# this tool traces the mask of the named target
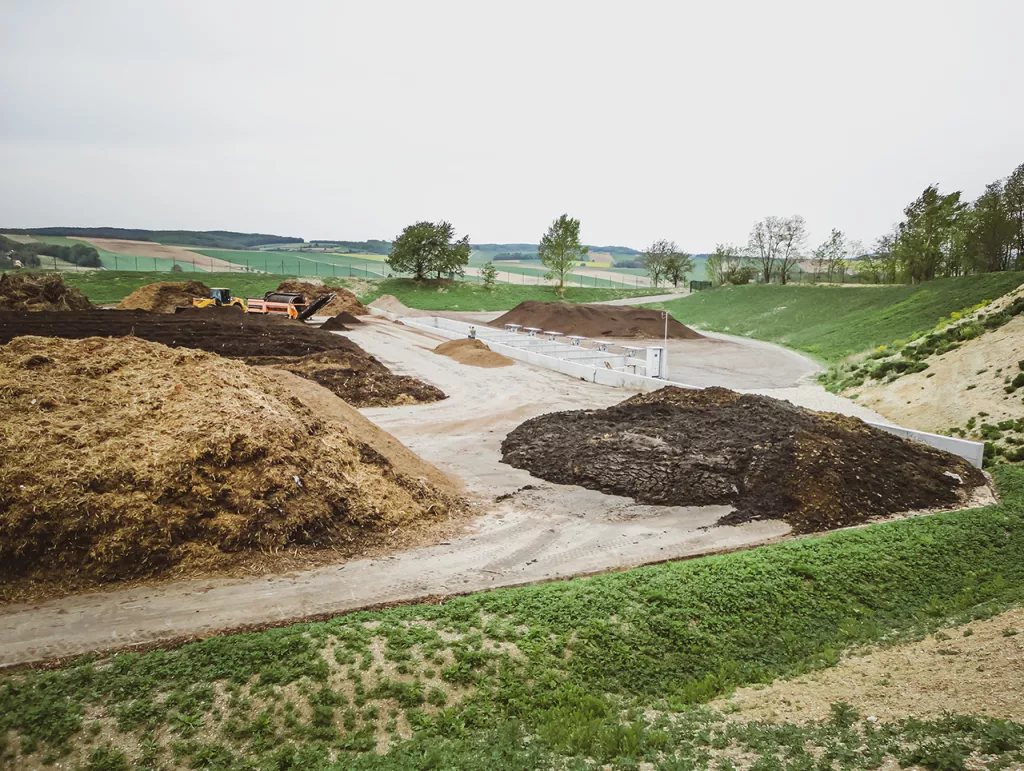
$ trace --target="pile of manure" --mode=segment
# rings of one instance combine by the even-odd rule
[[[961,458],[875,429],[853,417],[816,412],[765,396],[739,394],[724,388],[690,389],[667,387],[652,393],[636,396],[608,409],[549,413],[527,421],[512,431],[502,443],[503,461],[543,479],[630,497],[641,503],[667,505],[730,505],[735,508],[720,524],[736,524],[757,519],[784,520],[797,533],[831,530],[898,513],[958,506],[975,487],[985,484],[984,474]]]
[[[579,335],[594,338],[610,337],[619,338],[663,338],[666,333],[666,322],[663,312],[643,307],[557,302],[525,301],[490,323],[499,329],[508,323],[560,332],[564,335]],[[669,316],[666,336],[671,339],[702,339],[702,335]]]
[[[92,304],[84,294],[76,288],[66,286],[61,276],[55,273],[43,274],[20,273],[16,274],[0,274],[0,311],[27,311],[31,312],[85,310],[92,308]]]

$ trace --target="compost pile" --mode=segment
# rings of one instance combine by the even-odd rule
[[[513,359],[493,351],[484,343],[478,339],[465,338],[446,342],[439,345],[433,349],[435,353],[447,356],[463,364],[486,368],[490,368],[510,366],[515,363]]]
[[[326,320],[320,327],[320,329],[332,331],[346,331],[349,327],[359,325],[363,323],[360,319],[347,312],[342,312]]]
[[[259,365],[270,365],[286,368],[320,383],[357,407],[416,403],[446,398],[442,392],[411,377],[394,375],[388,368],[349,339],[279,316],[243,313],[230,309],[190,310],[176,314],[149,313],[141,311],[114,311],[11,313],[0,314],[0,344],[25,335],[78,339],[92,337],[135,337],[177,348],[193,348]],[[308,357],[330,352],[342,352],[335,356],[306,361]]]
[[[200,281],[172,282],[158,282],[142,286],[123,299],[117,307],[121,310],[141,310],[160,313],[174,313],[178,307],[191,307],[193,298],[207,298],[210,294],[210,288]]]
[[[369,312],[351,291],[343,287],[326,285],[295,281],[285,281],[279,285],[277,291],[284,292],[302,292],[308,300],[313,300],[325,295],[332,293],[336,295],[332,301],[318,311],[318,315],[335,315],[345,312],[354,315],[365,315]]]
[[[405,450],[388,452],[395,441],[363,419],[321,418],[265,373],[219,356],[128,338],[75,340],[19,338],[0,348],[0,422],[5,428],[0,444],[0,585],[19,578],[78,584],[156,575],[173,569],[174,574],[193,574],[238,560],[240,554],[304,547],[353,553],[382,541],[395,531],[452,514],[463,505],[455,489],[437,471]]]
[[[66,286],[60,274],[20,274],[0,274],[0,310],[9,311],[47,311],[86,310],[92,308],[92,304],[82,292],[76,288]]]
[[[490,323],[500,329],[506,324],[515,324],[560,332],[565,335],[577,335],[596,338],[606,337],[625,338],[663,338],[666,332],[665,319],[662,311],[630,306],[613,306],[597,304],[576,304],[564,302],[553,303],[534,301],[525,301]],[[699,339],[703,336],[669,316],[667,334],[670,339]]]
[[[755,395],[741,395],[723,388],[696,390],[667,387],[602,410],[558,412],[531,419],[513,430],[502,444],[503,461],[550,482],[575,485],[632,498],[641,503],[667,505],[731,505],[735,509],[719,523],[736,524],[757,519],[783,519],[798,533],[829,530],[896,513],[958,505],[969,491],[985,482],[983,474],[959,457],[911,442],[871,427],[856,418],[807,410],[783,401]]]

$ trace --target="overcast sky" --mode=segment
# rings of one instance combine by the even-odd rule
[[[901,209],[931,181],[971,197],[1024,161],[1024,0],[957,0],[681,2],[442,2],[147,0],[0,0],[4,31],[0,57],[0,227],[63,225],[256,231],[313,238],[391,238],[416,219],[447,219],[475,242],[535,242],[552,219],[565,211],[581,220],[585,242],[640,247],[659,237],[674,239],[691,252],[709,251],[718,242],[744,242],[753,221],[768,214],[803,214],[816,244],[833,226],[869,243],[900,217]]]

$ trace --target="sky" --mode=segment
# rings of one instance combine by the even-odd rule
[[[475,242],[534,242],[562,212],[580,219],[585,243],[641,247],[663,237],[692,252],[710,251],[718,243],[745,243],[752,223],[767,215],[804,215],[813,247],[835,227],[868,245],[900,218],[902,209],[931,182],[971,197],[1024,162],[1024,4],[1021,0],[743,1],[425,2],[278,0],[0,0],[4,31],[0,62],[0,227],[103,226],[163,229],[221,229],[327,239],[390,239],[417,220],[448,220]]]

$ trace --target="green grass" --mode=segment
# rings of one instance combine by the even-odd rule
[[[886,754],[931,768],[960,768],[970,752],[991,752],[1009,761],[1022,759],[1024,725],[970,717],[868,723],[843,703],[834,705],[831,719],[805,726],[723,725],[719,714],[696,706],[738,685],[764,683],[836,664],[843,650],[864,643],[894,643],[995,613],[1024,600],[1024,468],[1000,467],[994,471],[1003,501],[1000,505],[897,521],[735,553],[563,582],[493,591],[432,605],[406,606],[262,632],[207,639],[170,651],[118,655],[106,661],[81,660],[61,669],[10,675],[0,681],[0,737],[9,736],[8,756],[18,749],[54,760],[74,750],[105,768],[172,762],[195,768],[327,768],[333,752],[343,768],[592,768],[594,763],[634,769],[643,760],[665,769],[704,768],[726,747],[743,748],[761,758],[756,768],[816,768],[810,746],[846,768],[875,767]],[[393,730],[390,755],[375,755],[375,732]],[[94,732],[84,717],[91,712],[107,716]],[[398,723],[413,729],[412,739],[399,736]]]
[[[407,279],[389,279],[373,283],[371,291],[359,298],[367,303],[381,295],[392,294],[409,307],[427,310],[495,311],[509,309],[526,300],[556,301],[560,299],[552,286],[500,284],[489,290],[480,285],[460,282],[447,286],[438,287],[429,283],[423,284]],[[627,297],[637,297],[658,293],[650,289],[612,289],[567,287],[564,299],[570,302],[596,302]]]
[[[665,305],[679,321],[707,329],[765,340],[800,350],[832,363],[851,355],[931,329],[951,313],[1000,296],[1024,283],[1024,272],[1005,272],[934,281],[915,286],[851,287],[757,285],[715,288]]]
[[[201,249],[196,251],[201,254],[220,259],[258,271],[299,276],[318,276],[324,279],[337,278],[382,278],[388,276],[389,268],[382,260],[370,259],[365,255],[355,255],[335,253],[293,253],[254,251]]]

